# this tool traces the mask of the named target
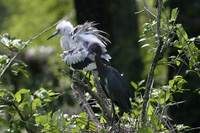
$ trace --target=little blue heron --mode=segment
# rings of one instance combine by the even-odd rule
[[[104,65],[104,64],[101,60],[102,49],[98,43],[90,43],[88,47],[88,52],[86,58],[86,59],[89,58],[90,60],[94,60],[95,59],[97,67],[99,78],[100,76],[100,83],[102,87],[102,88],[107,96],[107,97],[111,99],[112,103],[116,104],[119,107],[120,111],[120,117],[125,111],[126,113],[130,112],[131,106],[131,104],[129,98],[129,92],[126,84],[124,79],[118,71],[114,68],[113,67]]]
[[[46,40],[48,40],[53,37],[57,35],[63,35],[60,40],[61,46],[64,50],[63,54],[61,56],[65,63],[73,70],[73,69],[80,70],[91,71],[96,69],[96,64],[94,61],[88,60],[84,60],[87,53],[87,48],[89,43],[97,43],[101,46],[102,52],[101,58],[104,63],[109,63],[109,59],[111,59],[110,54],[109,56],[106,52],[106,45],[109,40],[105,37],[100,34],[102,33],[106,33],[102,31],[95,28],[95,24],[92,22],[86,22],[82,25],[79,25],[75,27],[68,21],[63,20],[58,24],[56,28],[57,32],[56,32],[51,36]]]

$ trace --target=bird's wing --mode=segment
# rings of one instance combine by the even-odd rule
[[[102,33],[106,34],[106,33],[102,31],[97,29],[94,27],[96,24],[92,22],[86,22],[82,25],[80,25],[76,26],[72,32],[73,36],[72,34],[73,41],[74,39],[77,43],[80,39],[82,41],[86,41],[90,43],[94,42],[99,43],[102,47],[103,49],[107,43],[108,42],[110,42],[107,38],[100,34],[102,34]]]
[[[112,101],[113,99],[113,102],[117,102],[123,111],[124,112],[129,112],[130,107],[131,109],[131,104],[129,100],[129,91],[127,87],[127,85],[124,79],[118,71],[112,67],[109,67],[110,70],[108,74],[107,75],[108,86],[110,93],[110,97]]]
[[[83,48],[75,48],[72,50],[66,51],[65,50],[61,56],[63,61],[71,68],[79,70],[82,70],[91,71],[96,69],[96,63],[88,58],[86,58],[87,54],[87,50]]]
[[[81,48],[75,48],[73,49],[68,51],[64,51],[62,55],[61,56],[63,60],[66,64],[70,66],[71,65],[77,63],[81,61],[83,61],[86,56],[87,52],[85,49]]]

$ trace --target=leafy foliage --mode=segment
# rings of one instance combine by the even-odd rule
[[[0,42],[3,46],[5,50],[5,53],[1,55],[0,56],[0,64],[1,62],[0,68],[0,72],[2,72],[5,68],[8,63],[12,59],[16,52],[18,52],[21,47],[22,46],[26,43],[25,41],[18,39],[15,37],[9,37],[11,36],[7,33],[3,34],[5,35],[0,36]],[[19,60],[15,60],[15,61],[11,66],[11,67],[10,71],[15,75],[19,74],[18,73],[18,72],[22,72],[25,77],[28,78],[28,76],[27,72],[24,68],[28,67],[27,66],[23,61]]]
[[[171,119],[168,115],[168,108],[183,102],[174,101],[174,94],[179,93],[183,93],[188,90],[183,87],[187,82],[181,75],[177,74],[174,78],[169,80],[165,85],[157,86],[152,86],[150,97],[148,104],[146,123],[141,123],[141,115],[143,100],[142,93],[146,88],[144,84],[146,80],[143,80],[137,83],[132,81],[131,84],[135,91],[135,96],[131,99],[132,109],[130,114],[124,113],[120,120],[120,126],[117,121],[112,125],[108,125],[108,124],[101,114],[95,114],[101,124],[106,128],[98,129],[93,121],[89,118],[87,116],[85,112],[75,115],[69,116],[68,114],[64,114],[60,109],[54,112],[52,110],[48,112],[46,106],[54,101],[57,101],[58,97],[63,94],[42,88],[32,92],[30,89],[21,89],[14,93],[6,88],[0,88],[0,123],[6,128],[7,132],[20,132],[24,130],[28,132],[73,132],[71,133],[80,132],[138,132],[140,133],[147,132],[151,133],[156,132],[170,132],[175,130],[179,132],[188,129],[189,127],[182,124],[176,125],[171,125]],[[157,65],[167,65],[175,67],[184,64],[188,67],[187,73],[190,72],[196,72],[200,77],[199,69],[200,51],[196,45],[200,37],[189,39],[187,34],[181,24],[175,24],[178,12],[178,8],[172,10],[171,14],[171,18],[163,15],[161,21],[162,47]],[[14,55],[25,42],[12,36],[11,38],[9,34],[5,34],[1,36],[1,43],[7,51],[4,54],[0,55],[0,73],[4,70]],[[150,47],[149,53],[150,52],[154,53],[158,47],[156,27],[157,20],[156,19],[151,22],[145,23],[143,33],[139,42],[142,42],[148,40],[153,40],[154,44],[149,44],[145,43],[142,48]],[[25,69],[28,66],[22,61],[16,59],[9,69],[16,76],[20,71],[26,78],[30,77]],[[175,48],[178,54],[168,57],[165,54],[168,47]],[[87,76],[91,81],[92,90],[95,92],[94,83],[88,75]],[[93,99],[86,92],[87,101]],[[99,105],[95,103],[95,107],[102,109]],[[116,112],[120,110],[115,106]],[[173,40],[175,36],[177,36],[177,40]],[[120,129],[115,128],[120,127]]]
[[[41,88],[33,94],[30,90],[24,89],[19,90],[16,94],[13,94],[12,92],[5,89],[1,89],[0,91],[0,95],[1,111],[1,117],[2,115],[6,115],[5,109],[8,110],[8,115],[11,117],[9,121],[5,119],[1,118],[1,124],[6,126],[8,128],[7,131],[11,131],[13,132],[26,128],[28,132],[30,130],[31,130],[35,132],[37,129],[37,120],[41,118],[46,112],[44,108],[48,102],[51,102],[57,99],[59,95],[59,93],[55,93],[51,91],[46,91],[45,89]]]

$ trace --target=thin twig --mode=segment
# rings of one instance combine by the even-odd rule
[[[155,15],[151,12],[147,9],[149,8],[144,7],[145,10],[150,14],[157,19],[156,15]],[[163,26],[164,26],[165,30],[169,31],[168,30],[168,29],[162,21],[160,21]]]
[[[155,31],[152,25],[152,20],[151,20],[149,12],[147,12],[148,17],[151,27],[153,33],[155,33]],[[146,9],[148,9],[147,5],[145,0],[143,0],[144,4]]]
[[[200,127],[194,127],[196,128],[185,129],[184,132],[195,130],[196,130],[200,129]]]
[[[134,13],[137,14],[138,14],[145,11],[145,9],[142,10]]]
[[[67,18],[68,17],[65,17],[63,18],[53,25],[43,31],[34,37],[32,38],[24,44],[24,45],[16,54],[10,61],[6,66],[2,72],[1,71],[0,80],[7,69],[8,69],[11,64],[15,59],[22,51],[23,50],[26,48],[31,41],[37,38],[49,30],[54,27],[61,21]]]

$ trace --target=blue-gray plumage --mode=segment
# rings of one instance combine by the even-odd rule
[[[112,102],[118,106],[120,110],[120,115],[123,115],[123,112],[130,112],[131,106],[131,104],[129,98],[129,92],[126,84],[124,79],[118,71],[114,68],[113,67],[104,65],[101,60],[100,58],[102,53],[102,50],[98,43],[90,43],[88,47],[88,52],[86,60],[88,58],[91,60],[95,59],[99,76],[100,77],[100,81],[102,88],[106,94],[108,98],[110,98]]]

